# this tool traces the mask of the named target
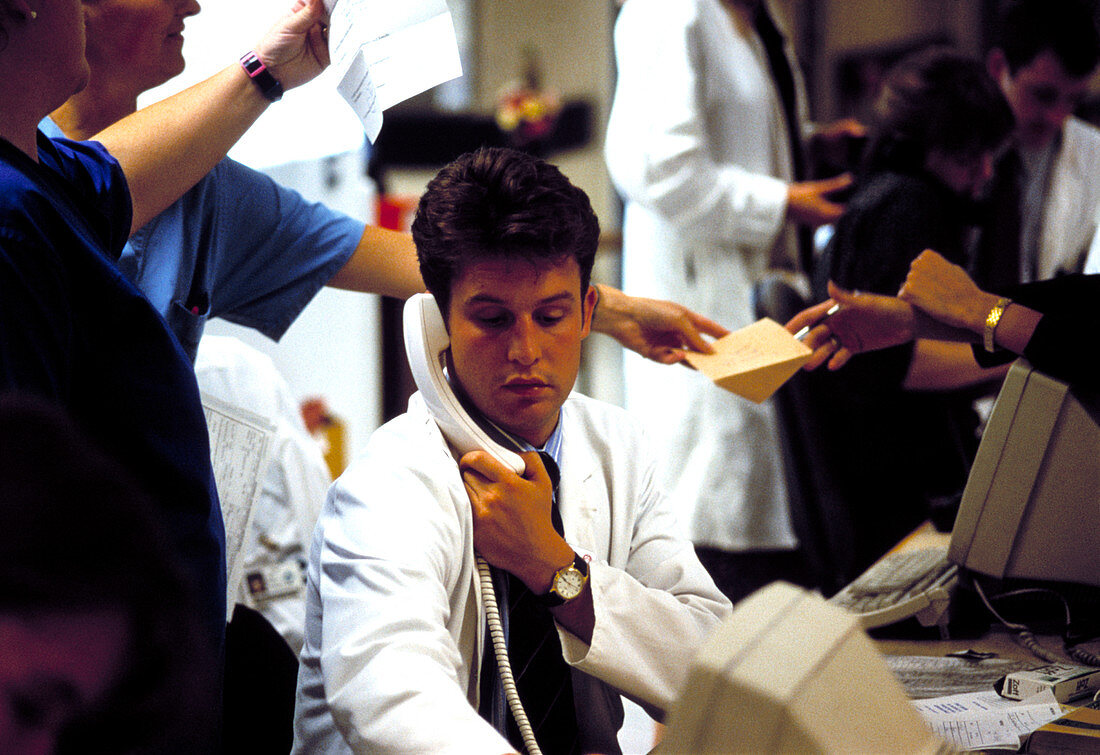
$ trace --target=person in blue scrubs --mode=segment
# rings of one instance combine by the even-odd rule
[[[133,235],[118,261],[123,272],[154,303],[193,360],[207,318],[219,316],[278,339],[322,285],[404,298],[423,289],[410,235],[363,224],[321,205],[309,202],[260,173],[226,158],[175,204]],[[91,71],[89,85],[54,111],[41,127],[50,135],[86,140],[137,109],[137,96],[183,72],[182,35],[185,19],[199,12],[197,0],[91,0],[86,3],[88,58]],[[603,284],[593,329],[613,336],[626,346],[665,364],[682,360],[683,347],[709,351],[702,334],[723,336],[725,329],[681,306],[667,302],[629,297]]]
[[[160,105],[123,120],[88,143],[49,139],[36,128],[41,119],[86,84],[89,70],[85,55],[84,7],[80,0],[0,0],[0,257],[0,393],[24,393],[40,397],[64,409],[90,438],[125,465],[152,497],[199,598],[200,621],[216,646],[224,637],[226,589],[224,534],[197,385],[188,359],[142,293],[120,274],[115,263],[128,236],[162,211],[211,168],[271,102],[237,61],[206,81]],[[313,79],[328,63],[320,0],[299,3],[263,39],[254,52],[286,90]]]

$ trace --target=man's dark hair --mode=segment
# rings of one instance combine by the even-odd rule
[[[1051,51],[1069,75],[1075,78],[1082,78],[1091,74],[1100,62],[1100,34],[1097,30],[1095,1],[1090,0],[1011,0],[1003,6],[994,35],[993,47],[1001,49],[1005,54],[1010,72],[1014,74],[1044,52]]]
[[[888,73],[872,113],[866,161],[868,170],[922,171],[929,152],[934,149],[961,156],[974,156],[996,149],[1011,133],[1014,123],[1010,107],[996,84],[979,61],[946,48],[933,47],[914,54],[902,60]]]
[[[599,237],[598,221],[586,194],[570,182],[555,166],[523,152],[504,148],[484,148],[458,157],[434,177],[421,197],[411,231],[416,245],[421,273],[429,290],[435,297],[444,315],[448,312],[452,282],[465,266],[483,259],[502,258],[527,260],[531,265],[573,257],[580,267],[582,297],[588,286]]]

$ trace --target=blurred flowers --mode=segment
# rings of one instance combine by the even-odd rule
[[[514,147],[531,150],[536,149],[553,132],[561,107],[560,96],[551,89],[544,89],[541,85],[540,67],[536,53],[530,48],[525,51],[525,67],[522,79],[505,84],[498,93],[495,114],[496,121],[500,129],[507,134]]]

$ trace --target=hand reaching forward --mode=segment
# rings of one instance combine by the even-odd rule
[[[963,268],[950,262],[933,250],[925,250],[912,262],[906,279],[899,293],[899,298],[920,309],[934,319],[947,325],[968,330],[979,334],[984,330],[986,316],[1000,298],[996,295],[982,291]]]
[[[839,369],[855,354],[896,345],[912,340],[916,335],[917,322],[913,307],[895,297],[843,290],[830,281],[827,288],[832,299],[801,311],[785,325],[786,329],[794,334],[806,326],[813,326],[802,342],[815,352],[803,369],[812,370],[827,362],[829,370]],[[839,310],[826,318],[826,312],[836,304],[840,305]]]
[[[684,360],[686,348],[708,354],[714,351],[704,336],[721,337],[730,331],[717,323],[679,304],[669,301],[629,296],[609,286],[601,285],[599,302],[594,316],[593,329],[613,337],[626,347],[649,359],[664,364],[673,364]]]
[[[796,223],[814,228],[836,221],[844,211],[844,205],[830,196],[850,187],[854,181],[851,175],[846,173],[828,179],[797,182],[788,186],[787,213],[788,219]]]

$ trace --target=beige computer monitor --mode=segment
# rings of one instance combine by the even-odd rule
[[[926,726],[855,616],[829,604],[820,596],[786,583],[776,582],[738,602],[731,617],[715,632],[694,660],[681,694],[670,714],[658,753],[820,753],[931,753],[952,751]]]
[[[1000,579],[1072,583],[1100,588],[1100,396],[1076,390],[1032,368],[1025,360],[1019,360],[1011,367],[988,422],[964,492],[950,541],[948,558],[968,571]]]

